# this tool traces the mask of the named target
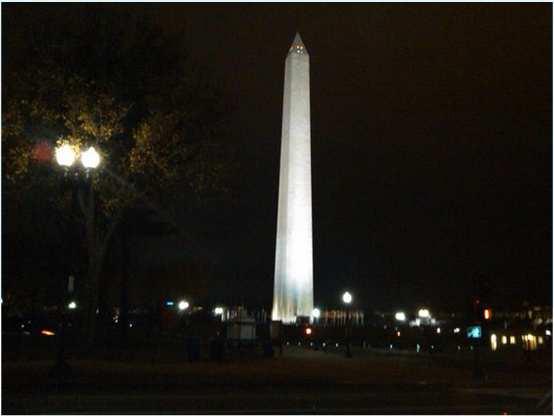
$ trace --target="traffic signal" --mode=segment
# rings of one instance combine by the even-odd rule
[[[483,311],[483,318],[486,320],[490,320],[492,317],[492,310],[489,308],[485,308]]]

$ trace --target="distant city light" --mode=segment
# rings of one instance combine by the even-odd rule
[[[77,307],[77,303],[75,301],[71,301],[68,305],[68,308],[71,309],[76,309]]]
[[[460,328],[459,327],[455,327],[457,328],[454,328],[453,332],[455,333],[459,333],[460,332]]]
[[[401,332],[399,331],[396,332],[397,337],[400,337],[401,336]]]
[[[49,330],[43,329],[42,331],[41,329],[41,334],[47,336],[54,336],[55,334],[55,333]]]
[[[490,338],[491,346],[491,348],[494,352],[497,348],[497,338],[496,334],[492,334]]]
[[[312,312],[312,317],[318,319],[320,318],[321,313],[319,309],[318,308],[314,308]]]
[[[481,328],[480,326],[471,326],[467,328],[467,338],[481,338],[482,333]]]
[[[436,330],[437,334],[440,334],[441,333],[441,329],[439,326]]]
[[[486,320],[490,320],[492,316],[492,312],[491,309],[487,308],[488,309],[484,309],[484,319]]]
[[[179,310],[182,311],[183,311],[189,308],[189,306],[190,306],[188,302],[184,300],[181,300],[178,305]],[[173,305],[173,302],[172,303]]]
[[[351,303],[353,298],[351,294],[347,291],[342,295],[342,300],[345,304],[349,304]]]
[[[406,320],[406,314],[404,312],[400,311],[395,313],[395,319],[402,322]]]
[[[503,344],[507,344],[507,338],[504,334],[501,338],[502,345]]]
[[[223,315],[224,309],[223,307],[216,307],[214,310],[215,315]]]
[[[551,332],[549,329],[546,329],[545,333],[547,336],[551,336],[552,333]]]
[[[169,307],[172,306],[174,306],[174,302],[169,300],[165,302],[165,305]]]
[[[510,336],[510,344],[516,344],[516,337],[514,336]]]
[[[77,153],[75,147],[67,143],[65,143],[55,149],[55,156],[57,163],[61,166],[69,167],[73,165],[77,157]]]
[[[311,335],[312,333],[312,329],[308,327],[308,328],[305,329],[305,334],[307,335]]]
[[[430,313],[429,309],[423,308],[418,310],[418,317],[421,318],[430,318]]]

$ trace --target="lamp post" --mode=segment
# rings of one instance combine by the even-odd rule
[[[319,319],[321,315],[321,312],[319,308],[314,308],[312,311],[312,319],[314,324],[317,323],[319,323]]]
[[[342,300],[345,306],[347,315],[346,317],[345,334],[346,354],[345,352],[347,358],[352,358],[350,346],[350,306],[352,302],[353,298],[351,294],[347,291],[342,294]]]
[[[94,192],[91,175],[99,166],[101,162],[101,156],[93,145],[81,150],[80,146],[71,144],[67,142],[62,142],[55,148],[55,161],[64,170],[64,174],[67,179],[75,181],[73,189],[76,194],[77,200],[85,218],[86,234],[88,254],[88,316],[91,334],[93,333],[92,326],[95,326],[96,314],[96,301],[97,293],[96,282],[94,281],[97,265]]]
[[[59,304],[60,314],[60,321],[59,328],[57,332],[57,348],[56,361],[54,366],[50,371],[50,375],[54,377],[60,382],[64,376],[72,374],[72,369],[65,359],[65,343],[68,314],[67,310],[73,310],[77,308],[77,304],[73,299],[71,302],[67,303],[68,298],[73,294],[74,288],[74,277],[70,275],[68,279],[67,291],[66,293],[65,289],[61,300]]]

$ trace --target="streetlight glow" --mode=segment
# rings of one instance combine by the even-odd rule
[[[222,315],[224,311],[223,307],[216,307],[214,310],[215,315]]]
[[[321,313],[319,309],[318,308],[314,308],[312,312],[312,317],[318,319],[320,318]]]
[[[179,302],[178,307],[180,311],[184,311],[185,310],[190,306],[188,302],[183,300]]]
[[[68,143],[64,143],[55,149],[55,157],[57,162],[60,166],[69,167],[73,165],[77,157],[77,153],[74,147]]]
[[[81,153],[81,162],[85,168],[91,168],[93,169],[97,167],[100,163],[100,156],[96,150],[92,145],[89,149]]]
[[[395,319],[398,321],[402,321],[403,323],[406,319],[406,314],[404,312],[400,311],[395,313]]]
[[[347,291],[342,295],[342,300],[345,304],[349,304],[351,303],[353,298],[351,294]]]
[[[430,313],[429,309],[423,308],[418,310],[418,317],[421,318],[430,318]]]
[[[68,308],[71,309],[76,309],[77,307],[77,303],[75,301],[71,301],[68,305]]]

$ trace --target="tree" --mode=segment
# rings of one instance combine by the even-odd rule
[[[226,109],[222,95],[209,79],[205,78],[167,39],[146,19],[137,17],[134,38],[113,23],[122,17],[109,10],[97,8],[91,18],[84,18],[82,27],[74,33],[52,29],[51,18],[66,19],[65,15],[48,16],[49,31],[44,31],[45,21],[23,27],[23,38],[31,41],[21,43],[32,49],[21,52],[30,64],[23,67],[6,67],[6,78],[11,86],[4,92],[2,144],[3,192],[14,196],[13,201],[22,201],[30,194],[40,189],[41,203],[46,212],[58,212],[61,227],[70,228],[79,218],[86,238],[87,266],[88,342],[94,341],[99,280],[110,241],[127,213],[137,206],[146,206],[165,222],[172,223],[181,206],[226,193],[225,176],[229,166],[221,135]],[[94,144],[103,156],[102,169],[75,188],[67,183],[67,174],[52,165],[54,146],[63,142],[81,148]],[[60,183],[68,185],[60,190]]]

